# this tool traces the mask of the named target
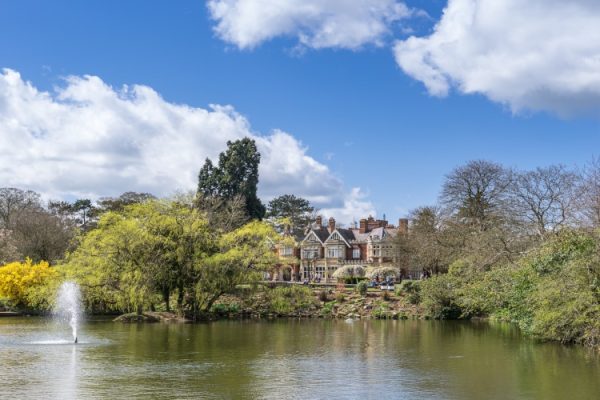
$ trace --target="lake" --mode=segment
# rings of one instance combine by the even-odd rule
[[[0,399],[106,399],[110,398],[195,399],[247,398],[252,399],[522,399],[600,399],[600,356],[581,347],[536,342],[525,338],[513,326],[480,322],[399,321],[355,321],[351,323],[333,320],[271,321],[224,321],[202,324],[154,324],[128,325],[105,320],[87,321],[82,328],[77,346],[70,343],[70,330],[43,318],[0,318]]]

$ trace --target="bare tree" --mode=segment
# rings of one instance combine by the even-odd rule
[[[585,224],[595,228],[600,227],[600,158],[594,158],[584,167],[583,174],[583,178],[580,185],[578,193],[578,207],[582,215]]]
[[[76,233],[71,223],[65,223],[65,221],[57,216],[53,215],[42,209],[24,211],[19,214],[19,218],[15,221],[13,233],[15,244],[20,254],[31,258],[35,261],[45,260],[51,262],[62,259]]]
[[[499,218],[505,216],[507,196],[511,181],[511,172],[499,164],[482,160],[475,160],[453,170],[446,178],[440,198],[442,205],[446,207],[448,213],[463,222],[476,227],[480,230],[485,230]]]
[[[249,220],[245,208],[246,202],[242,196],[235,196],[229,200],[222,197],[214,196],[206,196],[198,193],[195,201],[195,205],[200,211],[204,212],[208,221],[211,226],[224,232],[230,232],[241,226]]]
[[[17,248],[12,232],[6,229],[0,229],[0,266],[10,262],[20,260],[22,257]]]
[[[537,168],[531,171],[517,173],[511,187],[511,203],[517,216],[525,222],[533,231],[537,235],[542,239],[548,232],[554,232],[561,227],[571,221],[575,214],[576,189],[579,178],[577,174],[562,165],[554,165],[544,168]]]
[[[0,226],[10,230],[21,212],[29,210],[41,209],[42,208],[39,194],[29,190],[25,191],[17,188],[0,188]]]

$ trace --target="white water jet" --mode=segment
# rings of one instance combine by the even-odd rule
[[[78,343],[78,327],[81,314],[81,295],[79,287],[76,283],[67,281],[62,284],[58,292],[56,302],[54,313],[60,320],[68,323],[71,328],[74,343]]]

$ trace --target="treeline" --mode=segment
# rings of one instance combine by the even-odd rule
[[[410,235],[399,237],[400,247],[410,268],[429,270],[435,277],[421,284],[420,300],[429,315],[435,318],[468,318],[474,316],[489,316],[518,323],[524,331],[541,338],[598,345],[600,341],[600,163],[595,159],[579,171],[556,165],[528,171],[514,170],[495,163],[480,160],[470,162],[455,169],[447,175],[437,205],[418,207],[410,213]]]
[[[263,278],[263,273],[278,261],[272,247],[286,238],[280,236],[283,226],[296,230],[306,222],[313,210],[308,201],[289,194],[272,200],[266,208],[257,197],[259,154],[253,140],[243,139],[228,143],[228,149],[222,153],[215,167],[208,159],[199,174],[197,192],[160,200],[148,193],[127,192],[116,198],[103,198],[94,203],[86,198],[71,202],[51,201],[44,205],[37,193],[13,188],[0,189],[0,298],[10,306],[31,311],[43,311],[50,308],[58,285],[65,280],[76,280],[81,286],[87,311],[97,313],[154,310],[175,311],[192,319],[210,311],[213,304],[222,295],[237,290],[241,284],[251,284]],[[266,216],[270,222],[261,222]]]

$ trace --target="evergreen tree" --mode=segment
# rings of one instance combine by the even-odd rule
[[[302,235],[305,227],[309,225],[315,210],[308,200],[288,194],[277,197],[268,203],[267,217],[277,219],[285,219],[290,226],[293,233],[298,236]]]
[[[260,154],[257,149],[255,141],[247,138],[227,143],[228,149],[220,154],[218,166],[214,166],[208,158],[199,173],[198,194],[204,197],[219,197],[229,201],[239,196],[244,197],[246,213],[252,219],[263,219],[266,209],[257,195],[258,175],[258,166],[260,162]]]

